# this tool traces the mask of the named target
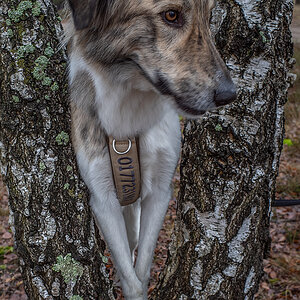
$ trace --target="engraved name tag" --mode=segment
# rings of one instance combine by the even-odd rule
[[[138,154],[137,146],[135,138],[133,138],[123,141],[117,141],[109,136],[109,149],[114,180],[116,189],[117,196],[119,201],[122,206],[128,205],[133,203],[139,198],[140,192],[140,170]]]

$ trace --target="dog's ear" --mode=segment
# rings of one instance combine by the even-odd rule
[[[74,23],[76,29],[79,30],[83,29],[89,26],[94,16],[96,9],[97,4],[98,0],[86,0],[88,1],[80,0],[68,0],[69,4],[72,11]]]

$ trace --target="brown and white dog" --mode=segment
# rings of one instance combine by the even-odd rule
[[[180,148],[180,131],[178,117],[178,112],[189,117],[196,117],[211,109],[232,102],[236,96],[235,88],[229,74],[212,41],[209,26],[210,11],[214,5],[214,0],[68,0],[72,15],[66,26],[66,33],[69,51],[69,78],[71,98],[73,142],[82,176],[89,188],[91,195],[90,203],[97,222],[112,254],[114,262],[120,278],[126,300],[147,300],[147,292],[152,256],[168,205],[171,194],[170,185],[179,156]],[[121,207],[117,198],[106,139],[107,135],[122,140],[132,137],[139,137],[141,173],[141,197],[137,202],[128,206]],[[138,255],[134,264],[134,251],[138,244]]]

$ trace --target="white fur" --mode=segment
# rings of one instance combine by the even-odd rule
[[[80,146],[77,152],[77,158],[81,173],[91,192],[91,206],[98,224],[111,251],[121,282],[124,294],[127,300],[143,300],[147,299],[148,284],[153,253],[160,229],[162,225],[171,195],[171,180],[178,161],[180,148],[180,130],[177,112],[166,98],[158,94],[144,78],[137,73],[131,73],[129,78],[114,78],[104,70],[94,69],[85,62],[79,52],[72,52],[70,59],[70,81],[72,82],[78,72],[83,70],[88,72],[93,79],[96,91],[96,106],[101,125],[109,135],[122,139],[132,136],[139,136],[142,185],[141,190],[141,199],[127,207],[121,208],[117,199],[112,174],[109,155],[107,151],[90,161]],[[133,254],[138,242],[138,256],[134,267]]]

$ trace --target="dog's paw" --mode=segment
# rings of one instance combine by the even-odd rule
[[[143,296],[143,286],[141,282],[135,276],[135,280],[130,282],[127,282],[127,284],[124,284],[125,282],[121,280],[124,295],[126,300],[145,300],[145,298]]]
[[[142,295],[138,295],[132,296],[134,295],[128,296],[125,295],[125,299],[128,300],[147,300],[147,296],[146,298],[141,294]]]
[[[151,276],[142,276],[141,277],[140,272],[139,273],[137,269],[136,272],[137,277],[142,284],[143,291],[144,297],[143,299],[147,299],[148,287],[149,281],[149,277]]]
[[[125,293],[125,299],[128,300],[147,300],[147,296],[146,299],[143,295],[143,290],[142,289],[138,290],[137,289],[136,293],[133,294],[131,290],[131,293],[126,295]]]
[[[147,298],[142,297],[144,296],[130,297],[126,297],[125,295],[125,299],[128,300],[147,300]]]

